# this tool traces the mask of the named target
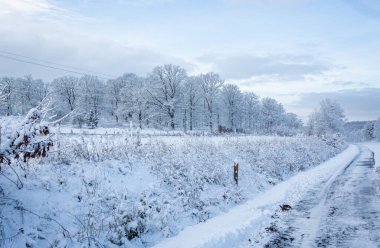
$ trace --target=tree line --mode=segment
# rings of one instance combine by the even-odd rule
[[[140,128],[152,128],[189,131],[198,130],[214,132],[245,132],[263,134],[291,135],[302,131],[302,121],[293,113],[286,112],[282,104],[269,97],[261,98],[250,92],[242,92],[237,85],[226,83],[218,74],[211,72],[190,77],[185,70],[177,65],[168,64],[156,67],[144,77],[138,76],[132,73],[128,73],[116,78],[104,81],[95,76],[85,75],[80,77],[68,76],[63,76],[47,82],[27,76],[23,78],[4,77],[0,79],[1,100],[0,115],[23,115],[48,95],[51,96],[55,112],[58,117],[71,113],[67,121],[79,127],[86,126],[93,128],[98,127],[99,121],[103,125],[109,125],[131,123]],[[314,113],[309,120],[309,134],[323,134],[329,128],[336,132],[343,121],[343,111],[336,102],[320,103],[325,112],[332,108],[336,110],[331,119],[324,119],[322,114]]]

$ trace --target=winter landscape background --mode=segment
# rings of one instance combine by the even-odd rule
[[[31,1],[26,0],[0,1],[0,30],[4,39],[0,39],[0,247],[310,247],[378,247],[380,243],[380,172],[379,163],[380,145],[379,79],[376,67],[380,9],[375,1],[337,1],[331,6],[315,1],[212,1],[208,3],[181,1],[118,1],[108,5],[103,1],[80,1],[76,3],[45,0]],[[234,163],[239,163],[238,183],[233,179]],[[335,23],[327,26],[325,19]]]

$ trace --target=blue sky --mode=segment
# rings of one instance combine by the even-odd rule
[[[206,1],[194,0],[117,0],[113,1],[99,0],[66,1],[40,0],[0,0],[0,31],[3,35],[0,41],[0,50],[115,76],[128,72],[144,75],[157,65],[173,63],[183,66],[191,74],[212,71],[219,73],[229,82],[237,84],[245,91],[251,91],[263,97],[270,96],[282,102],[288,110],[295,112],[304,118],[318,105],[319,100],[325,97],[337,99],[345,109],[348,120],[374,119],[380,116],[380,88],[378,66],[380,62],[380,1],[374,0],[215,0]],[[68,73],[0,58],[0,75],[21,76],[28,74],[48,80]],[[352,104],[353,98],[358,104]]]

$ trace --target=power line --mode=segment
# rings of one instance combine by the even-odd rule
[[[56,65],[65,67],[70,68],[75,70],[80,71],[88,72],[105,76],[110,77],[114,77],[113,75],[102,73],[97,72],[89,70],[76,67],[66,65],[57,63],[51,61],[39,59],[23,55],[15,53],[2,50],[0,50],[0,53],[4,53],[10,55],[21,57],[34,60],[43,62]]]
[[[115,77],[109,74],[100,73],[88,70],[84,70],[70,66],[68,66],[44,60],[37,59],[30,57],[12,53],[0,50],[0,58],[1,57],[7,59],[16,61],[35,65],[52,69],[59,70],[72,73],[82,75],[84,75],[89,74],[84,72],[89,72],[93,74],[103,75],[105,76],[98,76],[98,77],[106,80]],[[41,61],[60,66],[76,69],[78,69],[79,70],[75,70],[67,69],[55,66],[48,65],[37,62],[22,59],[14,57],[15,56],[17,56],[30,59]],[[10,55],[14,55],[14,56],[10,56],[2,54],[1,53],[9,54]]]

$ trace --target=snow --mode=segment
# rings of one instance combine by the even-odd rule
[[[193,225],[224,213],[233,207],[243,203],[274,184],[278,183],[300,171],[312,167],[333,156],[342,150],[345,144],[338,144],[337,148],[327,142],[311,137],[285,137],[225,136],[214,137],[204,136],[162,136],[144,137],[139,141],[136,136],[131,137],[127,134],[111,135],[109,130],[105,129],[99,135],[81,134],[71,135],[59,134],[54,146],[57,151],[44,160],[30,163],[26,171],[14,166],[22,179],[25,186],[19,190],[3,177],[0,177],[0,184],[4,191],[0,193],[1,217],[5,224],[1,235],[5,238],[4,245],[18,247],[26,244],[43,247],[50,243],[60,247],[64,246],[75,247],[88,245],[142,247],[151,246],[164,239],[176,235],[187,226]],[[234,159],[239,162],[239,186],[233,184],[232,169]],[[2,171],[7,176],[14,178],[14,174],[10,168],[5,166]],[[266,216],[270,211],[258,209],[253,211]]]
[[[306,193],[308,189],[324,181],[331,182],[349,164],[353,161],[359,152],[358,146],[350,145],[344,152],[314,168],[299,173],[288,180],[278,184],[269,190],[258,195],[253,199],[240,206],[235,207],[227,213],[208,220],[208,221],[185,228],[181,233],[174,237],[163,241],[155,246],[156,248],[163,247],[167,248],[180,246],[183,247],[231,247],[239,241],[242,236],[245,236],[248,231],[252,231],[253,227],[262,224],[265,219],[270,219],[270,215],[274,213],[275,209],[280,205],[284,203],[292,205],[292,203],[297,202]]]

